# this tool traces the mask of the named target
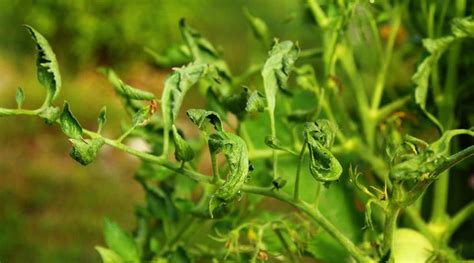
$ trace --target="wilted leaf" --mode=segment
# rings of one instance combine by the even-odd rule
[[[262,71],[262,75],[264,83],[265,94],[269,111],[273,113],[275,109],[276,96],[278,89],[285,89],[289,75],[298,56],[299,52],[299,48],[291,41],[284,41],[274,45],[264,66]]]
[[[69,138],[78,139],[82,137],[82,128],[81,126],[75,117],[74,117],[69,108],[69,105],[66,101],[64,104],[63,110],[60,117],[60,125],[62,129],[62,130]]]
[[[221,131],[217,131],[216,133],[210,135],[208,139],[209,148],[211,152],[211,155],[221,152],[224,154],[229,168],[229,173],[224,184],[217,189],[210,201],[209,206],[211,217],[214,209],[221,205],[224,205],[231,201],[239,192],[246,180],[249,173],[249,166],[248,151],[245,142],[238,136],[234,134]]]
[[[71,157],[78,162],[83,165],[87,165],[93,162],[96,158],[98,152],[103,145],[105,141],[101,138],[94,139],[69,139],[73,147],[70,153]]]
[[[257,112],[263,112],[265,108],[265,98],[259,91],[255,90],[256,91],[253,91],[247,101],[245,110],[250,113]]]
[[[51,124],[55,123],[58,118],[59,118],[61,111],[58,107],[49,106],[41,110],[41,111],[39,114],[40,117],[43,118],[46,124]]]
[[[166,79],[161,101],[164,125],[166,130],[170,130],[179,113],[183,100],[188,90],[199,81],[199,80],[207,70],[207,64],[199,64],[190,64],[184,67],[177,69]]]
[[[208,121],[212,124],[217,131],[223,131],[223,128],[221,120],[218,114],[214,112],[201,109],[191,109],[187,111],[187,115],[193,123],[197,125],[200,129],[204,129],[204,124]]]
[[[47,40],[40,33],[30,26],[26,25],[27,30],[28,30],[36,44],[37,50],[38,51],[36,64],[37,68],[37,77],[39,81],[47,90],[47,94],[45,102],[45,106],[50,106],[59,93],[61,88],[61,77],[56,57]]]
[[[319,120],[315,123],[306,123],[304,132],[306,141],[308,145],[310,156],[310,172],[315,179],[319,181],[328,182],[338,180],[343,171],[341,164],[329,150],[334,141],[335,131],[335,126],[326,120]]]

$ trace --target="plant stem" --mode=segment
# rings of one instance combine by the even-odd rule
[[[382,255],[384,255],[388,252],[389,252],[392,246],[394,232],[396,228],[398,215],[400,211],[400,207],[392,204],[388,206],[387,211],[384,227],[383,238],[384,238],[381,247]]]
[[[298,159],[298,163],[295,180],[294,191],[294,199],[295,201],[299,201],[300,199],[299,191],[300,179],[301,168],[304,157],[304,155],[306,147],[306,143],[304,143],[300,152]]]
[[[0,117],[6,116],[23,115],[31,116],[35,116],[41,111],[39,110],[34,110],[16,109],[10,109],[0,108]]]
[[[244,192],[262,195],[274,198],[286,203],[299,209],[306,214],[317,223],[333,237],[337,241],[359,262],[372,262],[372,260],[368,257],[350,240],[342,233],[326,218],[316,209],[310,205],[305,202],[301,201],[294,201],[293,198],[286,194],[276,191],[274,191],[270,188],[257,187],[257,186],[244,185],[242,189]]]

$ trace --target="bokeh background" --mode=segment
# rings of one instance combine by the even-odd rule
[[[243,13],[244,7],[266,20],[272,27],[272,32],[284,39],[298,39],[303,47],[305,43],[312,45],[318,38],[310,28],[302,28],[293,20],[302,9],[300,1],[270,0],[207,1],[187,0],[162,0],[140,1],[118,0],[82,0],[68,1],[46,0],[0,0],[0,84],[0,106],[15,107],[15,92],[17,87],[22,87],[26,94],[25,108],[37,108],[42,102],[45,92],[36,80],[35,47],[23,24],[32,25],[48,39],[58,58],[63,79],[63,89],[57,101],[68,100],[76,116],[84,127],[95,127],[97,115],[103,105],[108,107],[108,123],[104,133],[111,137],[120,135],[120,121],[126,117],[107,79],[95,70],[102,65],[116,69],[125,81],[137,87],[160,94],[167,71],[154,66],[151,57],[144,52],[145,47],[160,51],[172,44],[182,42],[177,21],[185,17],[189,24],[198,29],[209,39],[223,49],[225,58],[235,72],[243,71],[248,62],[263,51],[252,35]],[[102,236],[102,218],[108,215],[130,231],[134,224],[134,204],[143,201],[143,194],[138,183],[133,180],[134,172],[138,165],[138,160],[109,148],[103,150],[96,162],[86,167],[81,166],[68,156],[70,145],[57,126],[46,126],[41,119],[22,117],[0,118],[0,262],[100,262],[99,254],[92,247],[104,243]]]
[[[134,86],[160,94],[168,70],[157,67],[144,49],[149,48],[159,52],[174,44],[182,42],[177,23],[182,17],[225,52],[224,57],[234,72],[242,72],[248,64],[255,60],[261,61],[266,53],[254,37],[243,14],[244,7],[266,21],[274,35],[282,39],[298,40],[301,48],[318,46],[320,39],[303,10],[302,1],[274,0],[96,0],[0,0],[0,105],[10,108],[15,106],[15,92],[17,87],[22,87],[26,94],[25,108],[36,108],[42,103],[44,92],[36,80],[35,47],[23,25],[32,25],[48,39],[58,58],[63,79],[63,89],[57,101],[68,100],[75,115],[84,127],[95,127],[97,115],[103,105],[107,105],[109,121],[104,131],[107,137],[117,137],[120,133],[120,123],[126,116],[108,81],[96,69],[101,66],[113,67],[124,80]],[[23,117],[0,118],[0,262],[99,262],[100,258],[92,247],[104,243],[102,236],[102,218],[107,215],[129,230],[134,226],[134,205],[144,201],[143,193],[138,183],[132,179],[139,163],[137,159],[106,147],[94,163],[86,167],[81,166],[68,156],[70,145],[57,126],[46,126],[41,119]],[[395,64],[387,81],[396,84],[400,92],[407,94],[416,59],[394,57]],[[474,197],[474,176],[467,173],[451,185],[450,208],[454,211]],[[474,242],[471,235],[474,228],[472,221],[457,233],[456,244],[464,243],[465,256],[473,256]],[[463,126],[468,127],[474,125],[472,91],[463,99]],[[399,41],[413,41],[420,46],[420,38],[410,38],[408,34]],[[370,47],[364,47],[361,56],[370,56]],[[187,103],[199,104],[199,94]],[[464,166],[465,171],[472,171],[472,162]],[[302,22],[310,26],[301,26]]]

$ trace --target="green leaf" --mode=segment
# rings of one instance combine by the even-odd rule
[[[263,68],[262,73],[266,98],[269,112],[273,113],[275,109],[276,97],[278,89],[285,89],[289,75],[299,54],[299,47],[290,41],[284,41],[280,43],[275,43]]]
[[[20,87],[19,86],[16,92],[16,102],[19,109],[21,109],[25,99],[25,95],[23,89]]]
[[[123,261],[121,257],[112,250],[100,246],[96,246],[95,249],[97,250],[101,257],[103,263],[123,263]]]
[[[105,75],[106,75],[108,79],[111,83],[118,94],[128,99],[139,100],[153,100],[155,99],[155,95],[153,93],[135,88],[123,82],[113,70],[109,68],[101,68],[99,71]]]
[[[171,126],[178,116],[182,103],[187,92],[192,86],[196,84],[205,73],[208,67],[204,64],[194,63],[196,64],[190,64],[184,67],[175,70],[165,81],[163,93],[161,99],[161,103],[164,126],[167,131],[171,130]]]
[[[107,111],[106,106],[103,106],[99,114],[98,119],[98,132],[99,134],[102,130],[107,121]]]
[[[213,210],[222,205],[224,205],[233,200],[244,184],[249,174],[249,163],[247,147],[244,140],[238,136],[234,134],[221,131],[217,131],[216,133],[210,135],[208,139],[209,148],[212,155],[221,152],[224,154],[229,168],[229,173],[224,184],[217,189],[210,201],[209,206],[211,217],[213,216]]]
[[[46,124],[52,124],[56,122],[56,121],[59,117],[61,112],[60,108],[51,106],[50,106],[41,110],[39,114],[40,117],[43,118]]]
[[[194,152],[190,145],[183,139],[177,130],[175,126],[173,124],[172,129],[175,147],[175,157],[177,161],[184,161],[182,162],[191,161],[194,157]]]
[[[470,37],[474,37],[474,17],[470,16],[469,17],[459,18],[454,18],[452,22],[451,23],[451,30],[454,36],[460,38]]]
[[[194,59],[195,63],[208,64],[210,68],[208,74],[212,79],[207,86],[209,86],[225,96],[231,92],[232,88],[232,74],[226,62],[221,57],[221,56],[215,47],[197,31],[187,25],[183,18],[180,22],[180,28],[182,36],[186,43]]]
[[[139,262],[140,260],[138,249],[132,237],[127,233],[116,223],[107,218],[104,218],[103,226],[104,228],[104,235],[106,243],[110,249],[111,249],[117,254],[126,262]]]
[[[82,133],[83,133],[81,125],[79,123],[75,117],[74,117],[69,108],[69,105],[66,101],[64,104],[63,110],[60,117],[60,125],[62,130],[69,138],[78,139],[82,137]]]
[[[464,18],[457,18],[453,20],[451,30],[453,35],[435,39],[423,39],[423,46],[427,49],[430,54],[419,64],[415,73],[412,78],[412,80],[416,86],[415,91],[415,102],[432,122],[437,125],[442,132],[443,128],[439,121],[426,109],[426,104],[429,86],[429,81],[432,70],[436,67],[440,58],[446,51],[450,47],[452,43],[459,39],[470,37],[474,37],[474,22],[472,17],[466,17]]]
[[[146,105],[148,106],[144,106],[137,111],[134,115],[132,119],[132,123],[133,127],[143,126],[144,125],[148,122],[151,117],[152,113],[152,110],[150,105]]]
[[[212,111],[208,111],[201,109],[191,109],[187,111],[187,115],[193,123],[197,125],[199,129],[204,129],[204,124],[208,121],[212,124],[217,131],[223,131],[223,128],[221,120],[218,114]]]
[[[25,25],[27,29],[31,35],[36,44],[37,50],[38,51],[36,64],[37,68],[37,76],[38,80],[47,90],[47,95],[45,101],[45,106],[50,106],[59,93],[61,88],[61,76],[59,71],[59,67],[57,62],[56,57],[47,40],[40,33],[30,26]]]
[[[269,147],[273,149],[284,151],[290,153],[294,155],[298,155],[298,153],[297,153],[285,146],[283,146],[279,139],[275,138],[270,135],[269,135],[265,137],[265,144]]]
[[[266,24],[261,18],[254,16],[246,9],[244,9],[244,14],[250,26],[255,37],[262,42],[265,47],[267,48],[269,47],[271,43],[271,39],[270,35],[269,30]]]
[[[104,144],[104,140],[101,138],[94,139],[69,139],[73,147],[69,155],[75,160],[84,166],[89,164],[93,162],[96,158],[97,154],[100,149]]]
[[[310,154],[310,172],[315,179],[319,181],[328,182],[338,180],[343,170],[341,165],[329,149],[333,145],[336,130],[335,126],[330,122],[326,120],[319,120],[314,123],[306,123],[304,132],[306,143],[307,141]]]
[[[145,52],[149,54],[153,59],[155,63],[158,67],[167,68],[175,67],[177,66],[181,66],[190,62],[191,62],[191,55],[189,50],[187,46],[183,45],[172,45],[168,47],[162,52],[158,53],[153,50],[149,48],[145,48]]]
[[[253,91],[247,101],[245,110],[250,113],[257,112],[263,112],[265,108],[265,97],[259,91],[255,90],[256,91]]]

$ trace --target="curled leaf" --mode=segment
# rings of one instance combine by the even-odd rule
[[[57,60],[55,55],[51,47],[45,37],[33,28],[31,26],[25,25],[27,29],[31,35],[36,44],[37,50],[38,51],[36,64],[37,68],[37,76],[38,80],[47,90],[47,95],[45,101],[45,106],[50,106],[59,93],[61,88],[61,77]]]
[[[342,166],[329,149],[332,145],[334,141],[335,128],[333,124],[326,120],[319,120],[314,123],[306,123],[304,135],[308,145],[310,156],[310,172],[315,179],[319,181],[328,182],[338,180],[342,172]]]
[[[172,129],[175,148],[175,157],[177,161],[182,161],[184,162],[192,160],[194,157],[194,152],[190,145],[182,138],[175,126],[173,124]]]
[[[217,131],[223,131],[223,128],[221,120],[218,114],[212,111],[209,111],[201,109],[191,109],[187,111],[187,115],[193,123],[197,125],[200,129],[204,129],[204,124],[208,121],[212,124]]]
[[[135,88],[123,82],[115,72],[115,71],[109,68],[101,68],[99,71],[105,75],[111,83],[117,93],[121,96],[128,99],[139,100],[151,100],[155,99],[155,95],[153,93]]]
[[[212,154],[223,153],[226,159],[229,169],[229,173],[226,180],[223,185],[218,188],[211,199],[209,205],[211,216],[214,209],[220,205],[224,205],[234,199],[236,195],[238,195],[247,178],[250,169],[247,148],[245,142],[238,136],[234,134],[221,131],[217,131],[217,132],[209,136],[208,140],[209,148]]]
[[[265,97],[259,91],[255,90],[256,91],[253,91],[247,101],[245,110],[250,113],[257,112],[263,112],[265,108]]]
[[[69,105],[66,101],[64,104],[63,110],[60,117],[60,125],[62,130],[69,138],[78,139],[82,137],[82,135],[83,131],[81,126],[70,110]]]
[[[269,57],[265,63],[262,71],[262,75],[264,84],[265,94],[269,111],[273,113],[275,109],[276,96],[278,88],[284,90],[290,73],[299,54],[299,47],[290,41],[283,41],[275,44],[269,54]]]
[[[59,117],[61,112],[60,108],[51,106],[50,106],[41,110],[40,114],[39,112],[39,117],[43,118],[46,124],[52,124],[56,122],[56,121]]]
[[[177,69],[167,77],[161,99],[163,118],[165,129],[170,130],[179,113],[182,103],[187,92],[193,85],[195,85],[207,70],[207,64],[189,64],[190,65]]]
[[[71,157],[78,162],[83,165],[87,165],[93,162],[96,158],[97,154],[100,149],[104,144],[104,140],[101,138],[94,139],[89,139],[85,140],[81,139],[69,139],[73,147],[70,153]]]

